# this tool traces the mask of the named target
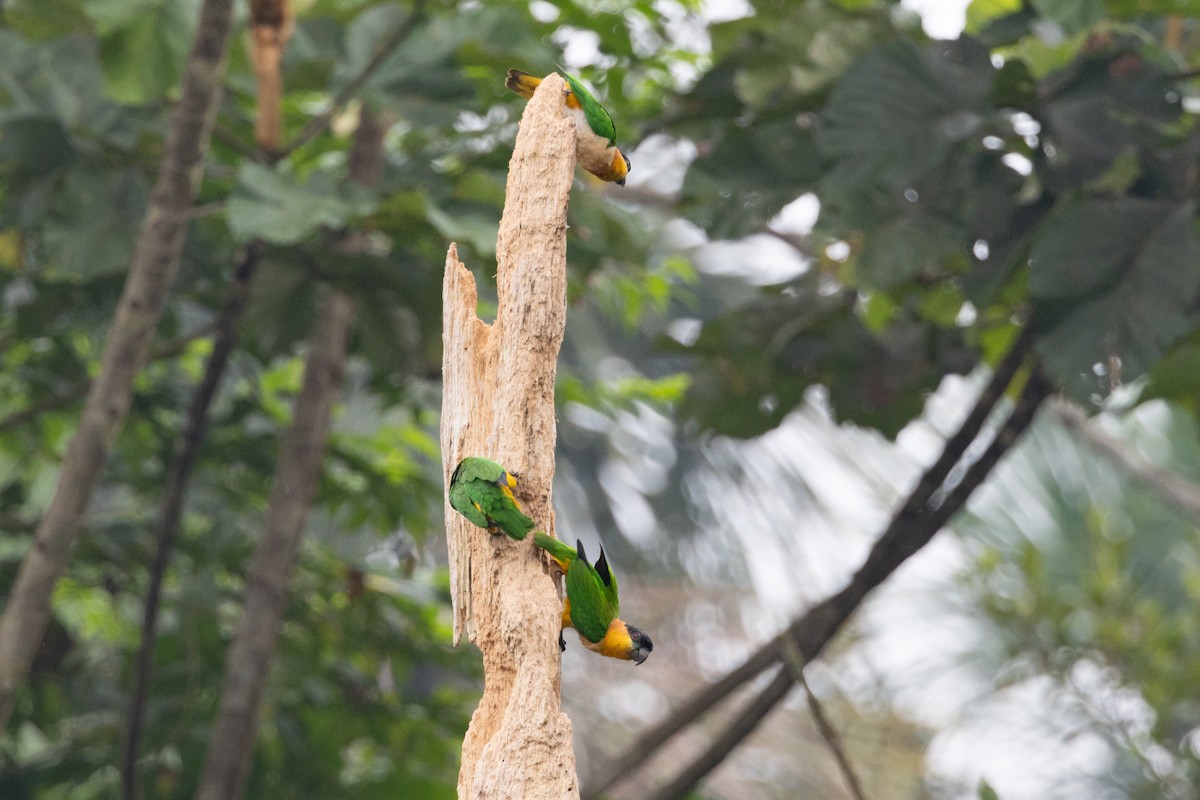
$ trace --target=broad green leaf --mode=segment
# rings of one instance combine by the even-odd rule
[[[11,0],[4,5],[4,21],[6,25],[34,39],[41,40],[86,28],[87,18],[84,13],[82,0]]]
[[[710,236],[723,238],[735,236],[737,231],[758,229],[772,219],[782,207],[813,187],[820,173],[820,156],[810,131],[789,119],[748,127],[734,127],[726,131],[711,150],[692,164],[685,179],[682,194],[687,216],[707,231]]]
[[[1194,332],[1190,337],[1177,344],[1175,348],[1154,364],[1149,372],[1147,384],[1138,399],[1143,402],[1154,399],[1168,399],[1184,407],[1190,408],[1195,413],[1200,412],[1200,341]]]
[[[10,174],[14,173],[30,176],[40,176],[69,166],[74,159],[75,152],[65,131],[57,120],[35,117],[18,117],[0,123],[0,170]]]
[[[469,244],[478,254],[487,255],[495,253],[499,222],[499,218],[483,215],[476,211],[461,210],[447,213],[430,204],[425,210],[428,221],[446,240]]]
[[[864,245],[862,254],[856,264],[856,281],[867,289],[884,289],[896,286],[922,273],[939,274],[945,271],[945,262],[954,257],[961,259],[966,248],[961,228],[934,217],[915,213],[901,215],[871,232]]]
[[[169,93],[179,81],[191,44],[200,6],[199,0],[85,0],[84,8],[100,35],[100,52],[107,94],[119,102],[129,104],[142,104],[154,101]]]
[[[966,31],[971,34],[978,34],[990,23],[996,20],[1018,12],[1023,8],[1023,0],[972,0],[966,9]]]
[[[303,185],[276,170],[247,161],[239,168],[238,185],[226,208],[226,219],[235,238],[243,242],[259,239],[277,244],[296,244],[323,227],[341,228],[354,218],[370,213],[375,203],[359,186],[346,183],[336,187],[331,173],[317,172]]]
[[[111,273],[120,273],[128,269],[134,242],[150,191],[139,174],[110,174],[94,170],[75,170],[68,174],[60,189],[51,200],[44,231],[46,268],[51,274],[75,280]]]
[[[1042,331],[1038,347],[1048,367],[1073,396],[1089,399],[1099,387],[1093,373],[1096,364],[1103,371],[1113,357],[1120,360],[1121,380],[1127,382],[1145,373],[1172,343],[1197,323],[1194,305],[1200,285],[1200,241],[1195,230],[1194,203],[1174,204],[1129,198],[1113,200],[1088,199],[1072,205],[1048,220],[1034,243],[1031,254],[1030,294],[1034,307],[1034,324]]]
[[[1104,0],[1031,0],[1032,5],[1041,14],[1052,19],[1070,32],[1074,33],[1085,29],[1096,23],[1104,16],[1105,8]]]
[[[1104,6],[1110,15],[1118,17],[1134,17],[1142,15],[1149,15],[1166,14],[1190,17],[1200,17],[1200,0],[1104,0]]]

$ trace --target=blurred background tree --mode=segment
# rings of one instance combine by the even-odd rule
[[[224,77],[223,99],[176,280],[146,368],[53,602],[53,617],[0,747],[0,797],[116,797],[119,753],[152,558],[154,518],[176,442],[245,252],[258,254],[244,319],[211,407],[165,582],[135,791],[147,798],[194,795],[282,437],[291,420],[319,295],[333,287],[356,301],[345,381],[274,664],[247,796],[452,797],[459,744],[480,685],[475,654],[450,649],[437,446],[441,268],[450,239],[472,265],[492,259],[507,161],[522,103],[501,86],[507,67],[546,73],[558,62],[589,81],[612,113],[634,167],[625,189],[595,185],[580,172],[571,205],[569,319],[560,373],[558,524],[564,538],[601,539],[625,577],[626,613],[656,637],[654,658],[636,674],[567,648],[564,693],[576,725],[582,785],[596,785],[629,736],[729,669],[797,613],[841,588],[1022,329],[1063,400],[1040,419],[943,536],[882,588],[808,674],[869,797],[1192,797],[1200,783],[1198,550],[1191,481],[1200,479],[1197,188],[1196,76],[1200,3],[1106,0],[934,2],[924,20],[907,4],[882,0],[521,2],[296,1],[294,32],[283,56],[282,147],[256,144],[255,82],[242,3]],[[98,362],[161,156],[201,4],[168,0],[9,0],[0,22],[0,596],[6,595],[47,504]],[[837,796],[849,790],[793,697],[712,773],[699,791],[713,797]],[[346,182],[350,145],[364,107],[388,121],[381,178],[371,186]],[[684,760],[724,722],[709,720],[664,753]],[[661,781],[645,771],[613,796],[647,797]],[[483,296],[494,290],[489,269],[477,270]]]

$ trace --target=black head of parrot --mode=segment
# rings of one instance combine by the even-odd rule
[[[630,660],[634,661],[639,665],[644,662],[653,649],[653,643],[649,636],[635,626],[626,624],[633,647],[629,656]]]

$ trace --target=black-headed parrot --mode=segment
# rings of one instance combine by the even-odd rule
[[[623,186],[631,166],[629,159],[617,148],[615,127],[609,114],[580,81],[565,72],[561,73],[569,88],[564,99],[568,115],[576,125],[576,159],[580,166],[600,179]],[[543,79],[516,69],[509,69],[505,82],[506,87],[527,99],[531,98]]]
[[[499,464],[486,458],[476,457],[466,457],[458,464],[451,478],[449,490],[450,505],[474,524],[494,534],[503,532],[516,541],[522,540],[534,526],[534,521],[523,513],[512,491],[517,484],[516,477]]]
[[[619,601],[616,577],[609,566],[602,545],[599,558],[594,565],[589,564],[581,541],[577,541],[577,547],[573,548],[541,532],[535,534],[534,543],[545,550],[564,572],[566,592],[562,610],[562,628],[573,627],[579,634],[581,642],[587,649],[605,656],[642,663],[653,649],[653,644],[649,636],[634,626],[626,623],[619,618]],[[560,647],[566,647],[560,636]]]

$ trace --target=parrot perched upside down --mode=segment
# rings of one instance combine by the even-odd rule
[[[534,521],[523,513],[512,492],[517,483],[515,476],[499,464],[486,458],[476,457],[466,457],[458,464],[451,478],[449,490],[449,500],[451,505],[472,523],[494,534],[503,532],[516,541],[522,540],[534,526]]]
[[[577,541],[577,548],[573,548],[541,532],[535,534],[534,543],[549,554],[565,574],[566,594],[562,610],[562,628],[574,627],[579,634],[582,644],[588,649],[605,656],[642,663],[653,649],[651,638],[637,628],[618,619],[619,603],[616,578],[609,567],[602,546],[600,556],[593,566],[589,564],[581,541]],[[560,647],[566,648],[560,634]]]
[[[576,160],[584,169],[603,180],[624,186],[627,175],[631,168],[630,160],[615,146],[616,136],[615,127],[609,114],[580,82],[572,76],[564,72],[563,76],[569,87],[564,100],[568,115],[576,124]],[[527,99],[531,98],[542,79],[519,70],[509,69],[505,82],[506,87]]]

